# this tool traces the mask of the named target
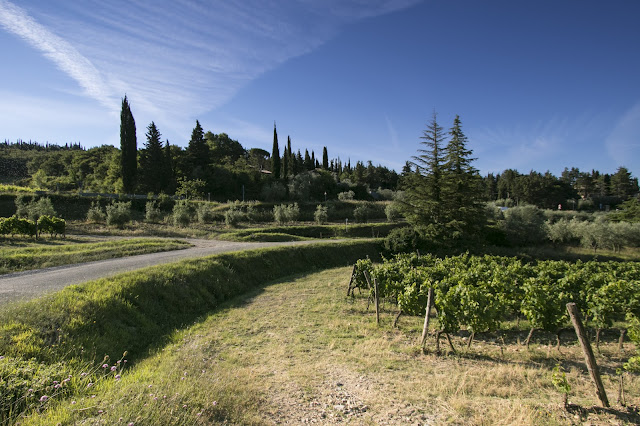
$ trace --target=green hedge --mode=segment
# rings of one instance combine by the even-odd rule
[[[392,230],[407,225],[404,223],[373,223],[369,224],[329,225],[276,226],[276,227],[247,229],[233,232],[221,237],[224,239],[246,241],[250,241],[252,235],[257,234],[287,234],[300,237],[311,238],[331,238],[335,237],[342,238],[373,238],[382,238],[387,236]],[[268,239],[262,239],[264,242]]]

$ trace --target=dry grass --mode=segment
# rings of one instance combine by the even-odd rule
[[[345,299],[350,268],[338,268],[272,285],[234,302],[195,325],[174,335],[170,344],[131,370],[118,383],[108,383],[73,404],[63,402],[43,417],[33,417],[24,423],[46,424],[84,422],[91,424],[200,424],[222,423],[255,424],[349,423],[354,424],[499,424],[503,425],[592,424],[634,424],[640,417],[622,406],[603,412],[591,408],[597,401],[578,346],[566,335],[561,354],[549,342],[550,336],[541,335],[530,351],[516,344],[503,345],[495,336],[480,336],[467,352],[464,335],[453,337],[458,354],[433,354],[434,340],[430,337],[426,354],[417,346],[422,318],[401,317],[398,329],[392,329],[393,312],[383,312],[381,326],[376,326],[374,310],[366,311],[366,299]],[[615,404],[618,383],[614,373],[632,349],[628,342],[628,353],[618,354],[612,339],[602,344],[602,353],[598,356],[610,401]],[[562,406],[562,397],[552,384],[552,371],[557,362],[563,366],[572,389],[569,400],[573,405],[568,412]],[[625,380],[627,404],[640,405],[640,378],[627,373]]]

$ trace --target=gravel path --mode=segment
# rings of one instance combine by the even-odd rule
[[[318,241],[276,242],[253,243],[239,242],[229,242],[212,240],[188,239],[186,240],[195,246],[186,249],[155,253],[69,265],[14,273],[0,276],[0,305],[15,301],[31,299],[49,292],[57,291],[68,285],[76,284],[146,267],[155,265],[175,262],[187,258],[196,258],[216,254],[257,248],[287,245],[310,244]]]

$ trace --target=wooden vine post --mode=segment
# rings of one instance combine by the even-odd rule
[[[373,281],[374,295],[374,300],[376,312],[376,321],[379,326],[379,307],[378,290],[378,286],[377,281],[374,277]],[[370,288],[372,287],[371,280],[368,271],[365,270],[364,273],[365,278]]]
[[[607,397],[600,375],[599,371],[592,349],[585,332],[577,307],[575,303],[569,303],[566,305],[570,317],[575,329],[578,338],[581,344],[588,370],[596,387],[596,393],[603,407],[607,408],[610,406]]]
[[[429,287],[428,293],[426,310],[424,324],[421,339],[421,346],[423,349],[427,338],[428,332],[429,323],[431,307],[433,302],[433,287]]]
[[[357,265],[354,264],[348,287],[347,294],[348,297],[349,295],[350,297],[351,293],[353,282],[354,281],[357,269]]]

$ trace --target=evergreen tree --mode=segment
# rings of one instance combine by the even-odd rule
[[[442,224],[443,219],[442,190],[442,178],[445,160],[443,149],[444,139],[443,129],[438,125],[435,111],[431,121],[421,137],[423,148],[418,150],[419,155],[413,156],[411,164],[416,167],[416,172],[406,176],[405,181],[406,186],[405,199],[402,203],[402,209],[408,222],[415,226],[426,226],[432,224]]]
[[[147,128],[145,148],[141,151],[140,160],[139,179],[142,192],[149,192],[158,193],[165,189],[167,181],[166,179],[167,171],[165,167],[166,164],[162,144],[160,140],[161,134],[153,121]]]
[[[313,169],[313,164],[309,155],[309,153],[307,149],[305,149],[304,165],[303,166],[305,170],[309,170]]]
[[[294,156],[292,152],[291,144],[291,140],[289,136],[288,135],[287,145],[286,149],[288,153],[288,176],[293,176],[296,174],[295,165],[295,160]]]
[[[204,137],[204,131],[197,119],[196,125],[192,132],[191,138],[188,145],[186,152],[189,163],[188,166],[192,169],[190,174],[192,178],[202,178],[205,174],[210,163],[210,152],[209,147]]]
[[[175,170],[174,164],[171,151],[169,140],[166,140],[164,151],[164,167],[166,171],[165,183],[162,191],[168,194],[174,193],[176,187]]]
[[[485,210],[482,202],[481,179],[477,170],[471,165],[475,159],[471,157],[473,151],[467,148],[467,138],[462,131],[460,117],[456,116],[450,132],[451,138],[445,150],[445,162],[443,168],[441,191],[440,195],[443,203],[443,219],[452,232],[464,235],[469,235],[480,228],[484,224]]]
[[[611,176],[610,182],[611,194],[623,200],[627,200],[638,193],[638,178],[632,178],[631,174],[627,168],[623,167],[619,167],[616,172],[616,173]]]
[[[272,173],[275,178],[279,179],[281,175],[280,153],[279,150],[276,125],[274,121],[274,129],[273,144],[271,157],[272,161]]]
[[[135,122],[133,117],[126,94],[122,101],[120,133],[121,159],[121,172],[124,193],[133,193],[136,184],[137,164],[137,143]]]
[[[282,159],[282,174],[284,179],[287,179],[289,175],[290,169],[291,168],[289,163],[290,159],[290,151],[289,153],[290,145],[290,139],[288,136],[288,142],[286,146],[285,147],[284,153]]]
[[[325,145],[323,148],[322,167],[325,170],[327,170],[329,166],[329,164],[327,148]]]
[[[312,169],[318,167],[316,166],[317,162],[315,156],[315,154],[313,150],[312,149],[311,156]]]
[[[304,161],[300,150],[297,151],[297,152],[295,164],[296,164],[296,175],[304,170]]]

